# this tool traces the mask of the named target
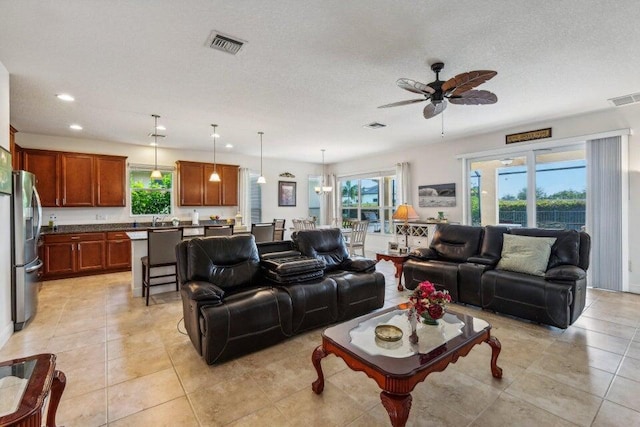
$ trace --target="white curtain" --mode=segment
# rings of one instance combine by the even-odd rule
[[[340,209],[340,192],[341,190],[338,186],[338,181],[335,174],[328,174],[325,178],[328,185],[332,187],[332,191],[321,196],[324,209],[323,214],[323,224],[333,224],[335,218],[341,218]]]
[[[628,181],[627,136],[588,140],[586,145],[587,167],[587,194],[586,231],[591,235],[591,263],[589,269],[589,286],[618,291],[625,290],[628,279]]]
[[[411,194],[409,162],[404,162],[402,163],[396,163],[396,170],[397,194],[398,197],[397,204],[411,204]]]
[[[243,225],[251,224],[251,189],[250,172],[249,168],[239,168],[239,212],[241,213],[243,220]]]

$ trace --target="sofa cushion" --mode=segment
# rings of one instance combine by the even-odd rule
[[[350,258],[341,263],[341,269],[353,272],[371,272],[375,271],[375,266],[377,263],[377,261],[371,259],[365,258],[356,258],[352,259]]]
[[[480,243],[483,233],[483,227],[443,224],[438,224],[430,247],[437,252],[439,257],[443,259],[458,262],[464,262],[470,257],[478,254]]]
[[[326,270],[329,271],[340,269],[342,263],[350,257],[342,234],[340,229],[318,229],[316,230],[301,230],[296,233],[295,240],[298,249],[303,255],[316,258],[324,261],[326,265]]]
[[[542,237],[534,237],[505,234],[501,257],[496,268],[500,270],[504,270],[522,273],[539,276],[544,276],[546,272],[552,245],[556,242],[556,238]]]

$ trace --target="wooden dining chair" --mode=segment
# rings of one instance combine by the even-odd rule
[[[355,251],[360,251],[362,256],[365,257],[365,241],[367,233],[369,221],[353,221],[350,234],[349,239],[347,243],[348,249],[350,255],[356,255]]]
[[[150,288],[154,286],[176,283],[176,291],[179,290],[177,275],[177,265],[175,248],[177,244],[181,242],[183,236],[182,229],[169,229],[155,230],[151,229],[147,231],[147,256],[141,257],[142,267],[142,296],[146,298],[146,305],[149,306]],[[173,267],[173,273],[168,273],[164,272],[160,274],[152,275],[152,269],[161,267]]]
[[[274,225],[275,225],[273,241],[280,241],[284,240],[285,224],[286,220],[284,219],[274,219]]]
[[[275,223],[264,223],[252,224],[251,230],[251,234],[253,234],[255,239],[255,243],[268,242],[273,242],[274,238]]]
[[[205,237],[218,236],[229,236],[233,235],[233,225],[213,225],[211,226],[206,226],[204,232],[205,230]]]

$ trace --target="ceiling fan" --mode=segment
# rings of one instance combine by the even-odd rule
[[[452,104],[473,105],[481,105],[497,103],[497,97],[494,93],[484,90],[471,90],[497,75],[497,71],[485,70],[480,70],[461,73],[446,81],[439,80],[439,74],[444,67],[444,63],[437,62],[431,65],[431,69],[436,75],[436,80],[428,84],[424,84],[410,79],[401,78],[396,81],[398,86],[408,91],[422,95],[424,98],[401,101],[380,106],[377,108],[385,108],[411,104],[426,101],[431,101],[422,111],[426,120],[443,112],[446,108],[448,99]]]

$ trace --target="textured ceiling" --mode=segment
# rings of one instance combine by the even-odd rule
[[[264,157],[320,162],[320,148],[325,148],[328,164],[362,155],[440,141],[441,118],[423,119],[421,104],[379,110],[378,105],[416,97],[396,87],[395,81],[402,76],[427,83],[434,79],[428,65],[438,59],[446,63],[440,79],[445,80],[466,70],[493,69],[499,74],[480,88],[497,93],[499,103],[487,106],[450,105],[443,115],[447,140],[525,123],[609,108],[608,98],[640,91],[640,54],[640,9],[636,1],[523,1],[408,1],[370,0],[274,1],[151,0],[124,1],[82,0],[70,1],[0,0],[0,60],[11,73],[11,123],[21,132],[68,136],[147,145],[153,127],[152,112],[161,115],[160,123],[167,127],[161,146],[201,149],[212,148],[210,123],[219,124],[220,143],[233,143],[235,153],[259,155],[258,131],[264,131]],[[249,41],[237,56],[209,49],[205,44],[213,29]],[[75,103],[63,103],[53,96],[64,91],[76,96]],[[374,131],[361,126],[374,120],[389,126]],[[70,123],[80,123],[85,129],[79,133],[67,129]]]

